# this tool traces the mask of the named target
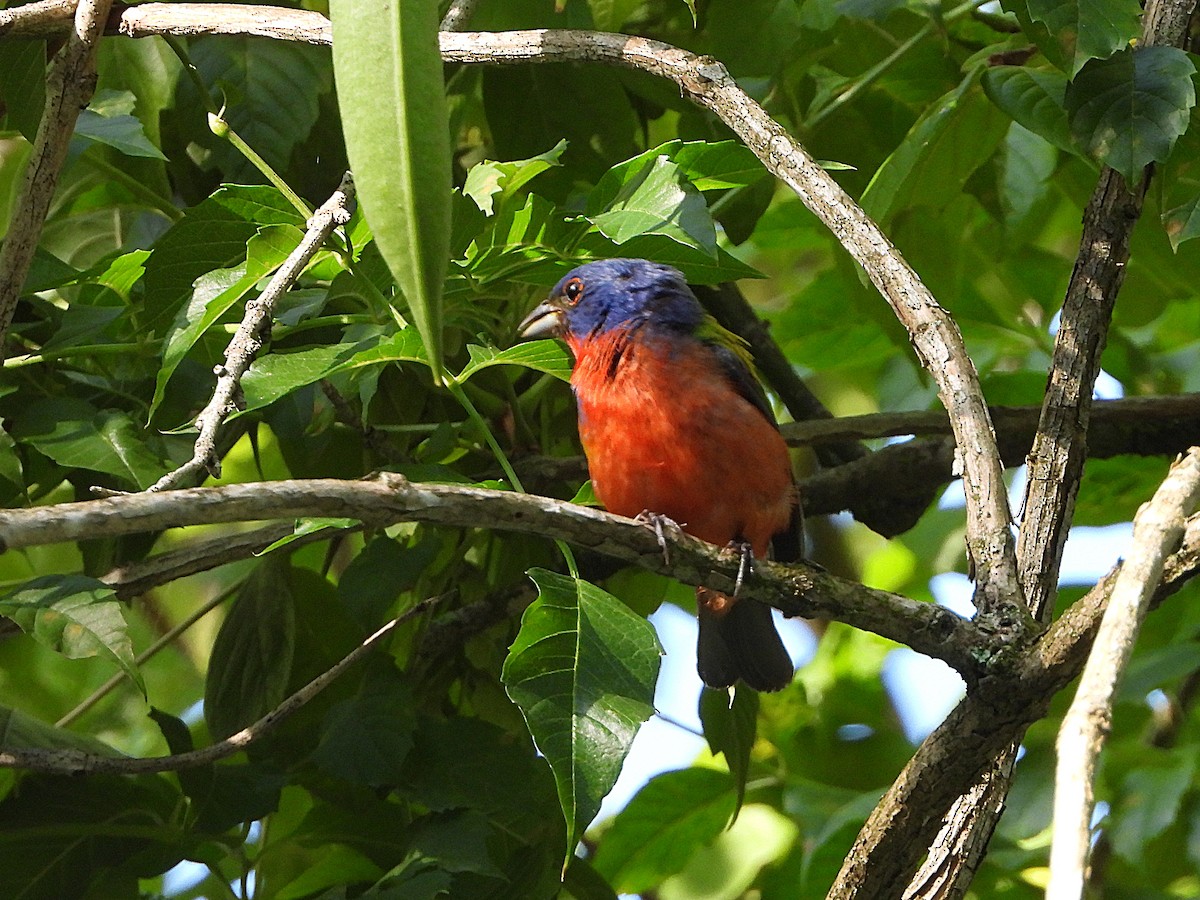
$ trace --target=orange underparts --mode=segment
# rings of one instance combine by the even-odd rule
[[[763,412],[739,393],[723,373],[711,347],[687,335],[657,335],[614,329],[599,337],[569,341],[576,360],[572,382],[578,400],[580,432],[595,493],[609,511],[632,517],[645,510],[671,517],[689,534],[721,546],[735,540],[748,542],[756,556],[765,557],[772,535],[787,528],[796,499],[787,449],[782,437]]]

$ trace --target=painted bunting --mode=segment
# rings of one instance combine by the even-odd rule
[[[561,336],[576,359],[571,380],[577,403],[580,434],[595,494],[610,512],[631,517],[647,514],[670,518],[685,532],[717,545],[731,545],[763,558],[772,547],[781,560],[800,556],[800,509],[788,453],[754,371],[747,345],[705,312],[678,269],[640,259],[613,259],[589,263],[571,271],[519,326],[522,337]],[[697,591],[699,617],[698,672],[708,687],[727,688],[739,680],[758,690],[776,691],[789,684],[795,671],[766,605],[700,587]]]

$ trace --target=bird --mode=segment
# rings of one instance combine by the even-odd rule
[[[587,263],[570,271],[518,327],[520,338],[556,337],[564,339],[575,360],[570,381],[577,404],[579,433],[595,495],[609,512],[654,523],[660,531],[664,520],[695,537],[760,559],[774,547],[776,559],[795,560],[801,556],[802,517],[789,455],[755,371],[747,344],[706,313],[679,269],[643,259],[605,259]],[[708,688],[727,689],[740,682],[758,691],[778,691],[791,683],[795,669],[765,603],[697,587],[699,630],[697,654],[699,675]]]

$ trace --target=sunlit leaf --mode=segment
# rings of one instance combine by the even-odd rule
[[[616,817],[600,844],[594,865],[620,893],[636,894],[651,890],[668,877],[682,870],[695,853],[719,835],[731,821],[737,806],[737,795],[729,775],[716,769],[690,768],[659,775],[649,781]]]
[[[122,607],[110,586],[93,578],[69,575],[65,576],[45,576],[23,584],[0,598],[0,613],[16,622],[25,632],[43,644],[71,659],[103,657],[117,664],[144,694],[145,687],[135,659]]]
[[[359,195],[377,244],[398,283],[424,344],[435,379],[440,379],[442,367],[441,294],[449,256],[451,217],[449,128],[438,36],[438,8],[425,0],[335,0],[329,5],[334,33],[334,63],[346,144]]]
[[[549,374],[564,381],[569,381],[572,369],[571,357],[560,341],[539,340],[522,343],[504,350],[476,345],[468,345],[470,360],[457,377],[459,381],[465,381],[480,370],[497,365],[516,365]]]
[[[650,716],[661,651],[652,626],[614,598],[593,585],[536,568],[529,573],[539,587],[539,598],[524,612],[521,629],[505,663],[501,676],[510,697],[522,710],[538,748],[551,765],[568,830],[566,856],[570,857],[582,828],[590,821],[614,783],[639,726]]]
[[[503,198],[511,196],[532,179],[549,168],[561,165],[560,159],[567,145],[566,140],[561,140],[554,147],[542,154],[523,160],[508,162],[485,161],[474,166],[468,171],[462,194],[471,198],[482,212],[489,216],[493,214],[497,195]]]

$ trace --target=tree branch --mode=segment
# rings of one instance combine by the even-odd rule
[[[1151,501],[1142,507],[1134,519],[1134,544],[1117,577],[1075,697],[1064,718],[1058,736],[1052,842],[1047,900],[1069,900],[1083,896],[1094,800],[1092,785],[1097,760],[1111,726],[1112,706],[1117,686],[1126,668],[1154,589],[1160,580],[1166,556],[1178,546],[1184,533],[1184,522],[1200,502],[1200,447],[1195,448],[1185,457],[1177,461]]]
[[[218,430],[228,416],[238,409],[241,379],[262,346],[262,337],[270,322],[276,303],[295,283],[306,266],[334,229],[347,223],[350,219],[354,196],[353,180],[347,171],[335,192],[313,215],[301,242],[282,264],[258,298],[247,302],[243,319],[226,349],[224,364],[216,366],[217,384],[212,397],[196,421],[200,434],[196,440],[193,457],[185,464],[160,478],[148,491],[153,492],[172,490],[190,478],[206,471],[214,477],[220,477],[221,462],[216,452]]]
[[[793,137],[740,88],[719,62],[657,41],[627,35],[561,30],[535,30],[507,32],[441,32],[442,59],[463,64],[508,64],[594,61],[646,72],[675,82],[687,99],[719,116],[775,176],[788,185],[862,266],[908,332],[919,359],[935,379],[941,400],[949,413],[961,459],[967,508],[967,545],[978,586],[977,608],[1005,620],[1021,598],[1009,509],[994,433],[975,370],[956,326],[885,235]],[[149,3],[121,11],[119,33],[134,37],[168,34],[245,33],[326,44],[332,39],[328,21],[315,13],[225,4]],[[23,21],[17,16],[0,17],[0,28],[19,29]],[[44,20],[30,20],[30,30],[46,28]]]
[[[1054,695],[1072,681],[1083,668],[1120,568],[1119,563],[1024,652],[1011,656],[1012,668],[1004,673],[998,664],[952,712],[944,722],[922,743],[862,828],[829,895],[830,900],[895,897],[898,885],[905,884],[929,846],[941,827],[944,811],[962,797],[974,796],[993,810],[1005,794],[977,788],[985,771],[1001,771],[1001,752],[1018,741],[1027,726],[1044,716]],[[1163,579],[1155,590],[1153,604],[1158,605],[1200,572],[1200,517],[1190,518],[1181,548],[1165,562]],[[950,841],[944,847],[968,847],[974,835],[969,828],[944,829],[939,837]],[[936,870],[953,882],[952,890],[966,885],[959,879],[970,876],[953,864]],[[940,880],[936,889],[910,896],[940,897],[952,895],[938,890],[946,885]]]
[[[0,252],[0,362],[6,356],[6,339],[58,182],[79,113],[90,101],[96,85],[95,54],[112,0],[82,0],[74,13],[73,25],[66,43],[51,62],[46,75],[45,106],[34,141],[31,155]]]
[[[396,474],[384,473],[374,480],[352,482],[330,479],[280,481],[115,496],[104,499],[0,512],[0,549],[157,531],[180,526],[309,517],[347,517],[380,527],[408,520],[464,528],[483,527],[556,538],[684,581],[732,593],[740,562],[718,548],[684,534],[671,535],[671,566],[666,564],[654,530],[631,520],[560,500],[459,485],[413,483]],[[834,618],[904,643],[921,653],[943,659],[972,684],[1009,643],[943,608],[863,586],[804,565],[788,566],[757,560],[740,593],[777,607],[790,616]]]
[[[432,598],[418,604],[380,628],[340,661],[283,701],[280,705],[246,728],[217,743],[202,749],[161,757],[131,759],[117,756],[105,756],[68,748],[51,749],[27,748],[12,748],[0,751],[0,768],[16,768],[57,775],[118,774],[140,774],[182,770],[211,764],[241,751],[270,734],[286,719],[310,701],[353,665],[364,657],[399,624],[423,612],[440,598]]]

